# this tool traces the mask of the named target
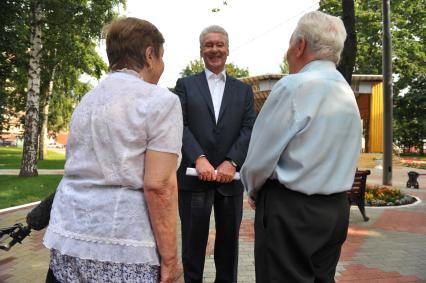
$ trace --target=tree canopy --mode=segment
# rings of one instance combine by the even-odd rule
[[[67,124],[60,125],[60,121],[66,122],[70,117],[72,109],[89,85],[79,82],[80,76],[84,73],[98,79],[108,68],[96,50],[97,44],[101,36],[103,26],[116,16],[115,7],[121,4],[125,4],[125,0],[95,0],[91,1],[81,0],[5,0],[0,3],[0,31],[1,36],[0,51],[0,106],[0,131],[2,131],[3,121],[9,117],[8,112],[14,113],[26,110],[24,153],[25,160],[26,152],[27,132],[32,132],[31,149],[37,144],[36,138],[38,134],[37,125],[34,129],[34,124],[44,125],[48,116],[37,112],[48,109],[49,104],[59,109],[51,109],[50,116],[54,121],[55,129],[64,128]]]
[[[108,68],[96,50],[97,42],[100,38],[103,26],[115,17],[114,7],[126,1],[114,0],[98,0],[94,1],[74,0],[44,0],[42,8],[42,39],[43,43],[41,64],[40,104],[46,103],[46,96],[50,81],[54,81],[54,91],[58,91],[66,96],[79,91],[78,81],[82,72],[98,79]],[[8,117],[9,112],[16,112],[23,111],[25,107],[27,82],[27,71],[29,59],[28,49],[29,47],[30,1],[5,0],[0,2],[0,103],[0,132],[3,126],[8,124],[1,122]],[[71,104],[75,104],[76,100],[70,100]],[[55,115],[61,112],[55,111]]]
[[[419,124],[426,124],[425,118],[421,113],[426,110],[423,104],[422,111],[413,112],[413,101],[424,95],[424,91],[420,88],[426,74],[426,2],[422,0],[391,0],[391,28],[393,60],[394,108],[395,127],[394,138],[401,143],[407,141],[406,136],[417,137],[417,145],[421,144],[426,137],[426,133]],[[378,0],[354,0],[355,8],[355,27],[357,39],[357,55],[355,63],[354,72],[360,74],[382,74],[382,38],[383,34],[382,27],[382,1]],[[338,16],[342,16],[342,0],[320,0],[320,10]],[[406,111],[411,112],[412,121],[408,123]]]
[[[8,119],[13,112],[23,110],[25,105],[25,89],[27,85],[28,51],[29,44],[28,3],[21,1],[14,1],[6,0],[0,2],[0,94],[0,133],[5,125],[6,127]]]
[[[396,96],[394,100],[394,114],[396,119],[394,128],[397,139],[397,143],[407,151],[410,147],[417,147],[420,153],[424,151],[424,141],[426,137],[426,75],[421,75],[412,81],[408,91],[404,96]]]
[[[425,44],[426,26],[426,2],[421,0],[393,0],[391,3],[391,28],[393,51],[393,72],[397,75],[395,79],[397,94],[406,87],[410,85],[410,82],[420,74],[426,74],[426,48]],[[382,1],[378,0],[371,0],[367,1],[355,0],[355,9],[357,41],[357,46],[358,52],[355,64],[355,72],[361,74],[382,74],[382,20],[381,9]],[[342,0],[320,0],[320,10],[338,16],[342,15]]]
[[[180,73],[181,76],[184,77],[201,72],[204,70],[204,64],[202,60],[192,60]],[[227,73],[231,76],[236,78],[240,78],[249,76],[249,71],[248,69],[240,68],[232,63],[229,63],[225,64],[225,69]]]

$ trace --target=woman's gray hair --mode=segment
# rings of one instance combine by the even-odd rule
[[[216,25],[212,25],[207,27],[201,32],[201,33],[199,37],[200,44],[200,48],[204,47],[203,46],[204,37],[209,33],[219,33],[224,35],[225,37],[225,43],[228,48],[229,46],[229,39],[228,34],[225,29],[220,26]]]
[[[341,19],[337,17],[329,15],[319,11],[314,11],[308,13],[301,17],[293,34],[292,41],[298,38],[304,38],[307,44],[308,49],[313,53],[314,53],[317,59],[323,59],[332,61],[337,65],[340,60],[340,56],[343,49],[345,40],[347,35],[344,25]]]

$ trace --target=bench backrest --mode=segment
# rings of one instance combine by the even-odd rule
[[[356,170],[356,173],[354,179],[351,190],[348,193],[350,198],[353,200],[359,197],[364,197],[359,195],[365,193],[365,192],[367,176],[371,174],[371,170]]]

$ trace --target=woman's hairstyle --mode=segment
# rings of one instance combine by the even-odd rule
[[[209,33],[219,33],[225,36],[225,43],[228,48],[229,46],[229,39],[228,34],[225,29],[217,25],[211,25],[202,30],[202,31],[199,37],[200,47],[201,49],[203,46],[204,37]]]
[[[337,17],[329,15],[319,11],[314,11],[308,13],[301,17],[293,34],[292,40],[296,40],[298,38],[304,38],[310,51],[315,54],[317,59],[323,59],[332,61],[336,64],[338,64],[347,34],[343,23],[341,19]]]
[[[153,49],[156,56],[160,57],[160,51],[164,43],[164,39],[162,35],[154,25],[147,21],[136,18],[129,17],[127,18],[122,18],[114,21],[106,27],[106,49],[109,62],[109,69],[112,71],[119,70],[125,68],[134,70],[139,72],[144,66],[146,61],[145,54],[146,49],[151,46]]]

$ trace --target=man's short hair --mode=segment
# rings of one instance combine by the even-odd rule
[[[318,11],[314,11],[308,13],[301,17],[293,34],[292,40],[299,38],[304,38],[310,51],[315,54],[317,59],[321,59],[333,61],[336,65],[340,60],[340,56],[343,49],[346,36],[346,31],[343,23],[340,18]]]
[[[127,18],[122,18],[114,21],[105,28],[106,38],[106,48],[109,64],[109,68],[111,71],[118,70],[125,68],[134,70],[139,72],[144,66],[146,61],[145,54],[146,49],[151,46],[153,49],[156,56],[160,58],[160,51],[164,43],[164,38],[157,28],[151,23],[145,20],[129,17]]]
[[[229,46],[229,39],[228,34],[225,29],[220,26],[216,25],[213,25],[206,27],[201,33],[199,37],[200,47],[201,49],[203,46],[204,37],[209,33],[219,33],[224,35],[225,37],[225,43],[228,48]]]

